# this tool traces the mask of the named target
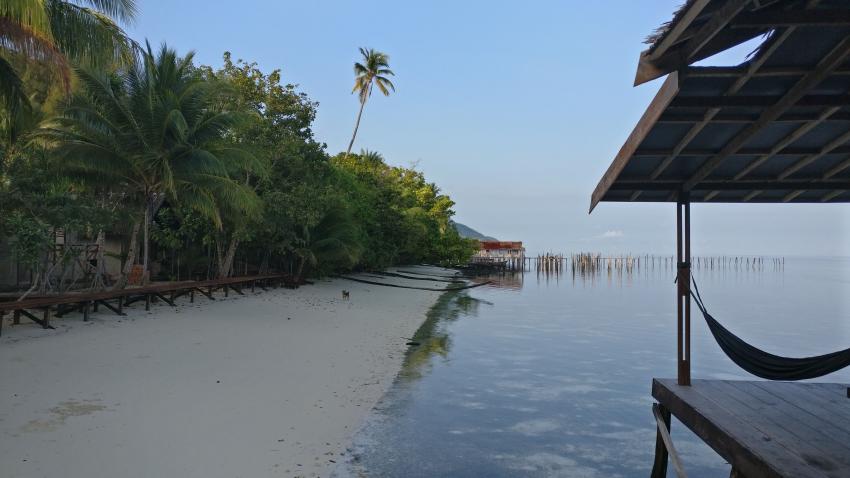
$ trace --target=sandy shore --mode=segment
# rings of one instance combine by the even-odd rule
[[[354,431],[397,374],[406,349],[405,338],[413,335],[440,294],[436,292],[368,285],[337,278],[294,290],[279,289],[209,302],[199,295],[194,305],[181,299],[175,309],[159,304],[146,313],[141,306],[129,309],[127,318],[100,311],[86,324],[76,313],[56,321],[57,331],[43,330],[34,325],[4,327],[0,345],[0,422],[2,477],[207,477],[326,476],[342,457]],[[393,278],[379,279],[368,279],[422,287],[446,287],[446,283]],[[419,271],[446,274],[447,270],[421,267]],[[351,300],[341,300],[341,289],[350,290]]]

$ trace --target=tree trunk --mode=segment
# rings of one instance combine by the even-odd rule
[[[296,282],[300,283],[301,281],[303,271],[306,260],[304,257],[301,257],[300,260],[297,273],[296,276]]]
[[[226,278],[230,276],[232,269],[236,251],[239,243],[238,239],[235,238],[231,240],[226,253],[223,258],[219,255],[219,278]]]
[[[104,261],[105,235],[105,232],[102,228],[97,234],[96,241],[97,250],[95,259],[97,264],[94,276],[91,285],[92,290],[104,290],[106,285],[104,278],[106,273]]]
[[[346,158],[349,156],[358,131],[361,118],[366,102],[366,99],[363,99],[358,113],[355,126],[352,137],[347,149],[345,157]]]
[[[122,270],[121,275],[116,282],[114,289],[119,290],[125,288],[127,284],[129,276],[136,261],[137,256],[138,236],[141,225],[140,221],[136,220],[133,224],[128,251]]]
[[[143,244],[144,250],[142,266],[143,264],[141,285],[145,285],[148,283],[149,275],[149,251],[150,247],[149,234],[150,225],[152,221],[151,213],[152,207],[152,202],[150,198],[146,200],[144,219],[143,234]]]

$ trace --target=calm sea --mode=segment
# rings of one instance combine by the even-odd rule
[[[504,276],[489,286],[443,295],[415,337],[422,345],[410,349],[401,373],[356,438],[347,463],[336,472],[339,476],[402,477],[468,476],[475,477],[647,477],[651,467],[655,437],[650,391],[652,377],[675,377],[675,291],[673,270],[658,265],[624,273],[572,274],[569,268],[560,274],[525,273]],[[820,354],[850,347],[850,259],[823,259],[786,259],[784,269],[766,264],[762,270],[730,267],[694,271],[708,309],[725,326],[749,342],[768,351],[788,356]],[[694,306],[692,352],[694,378],[754,379],[723,356]],[[673,422],[673,436],[690,477],[728,476],[729,466],[681,424]],[[825,377],[825,381],[850,382],[848,370]]]

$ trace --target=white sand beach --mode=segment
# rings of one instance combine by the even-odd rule
[[[128,309],[124,318],[102,310],[86,324],[77,313],[55,321],[58,330],[44,330],[33,324],[4,328],[0,344],[0,422],[2,477],[37,477],[204,477],[327,476],[342,457],[356,428],[398,373],[406,348],[404,337],[411,337],[440,294],[436,292],[371,285],[335,278],[294,290],[278,289],[209,301],[198,294],[194,305],[181,298],[175,308],[159,303],[146,313],[142,304]],[[421,287],[445,288],[447,283],[394,278],[368,279]],[[446,275],[446,269],[419,267],[418,271]],[[342,289],[350,290],[350,300],[342,300]]]

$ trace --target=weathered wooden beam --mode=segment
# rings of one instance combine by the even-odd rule
[[[123,311],[117,307],[110,304],[105,300],[96,300],[95,303],[99,303],[103,305],[115,313],[120,316],[126,316],[126,313],[123,313]]]
[[[759,190],[755,190],[747,194],[742,200],[742,202],[748,202],[750,201],[762,193],[763,192]]]
[[[17,317],[16,325],[20,323],[20,314],[25,316],[32,321],[40,325],[45,329],[54,329],[56,328],[49,324],[49,310],[45,315],[43,319],[37,317],[25,309],[19,309],[14,312]]]
[[[653,64],[658,58],[666,54],[671,47],[680,41],[682,35],[710,2],[710,0],[695,0],[688,8],[688,9],[659,41],[649,49],[641,53],[634,82],[634,87],[662,76],[667,73]]]
[[[778,176],[779,179],[784,179],[817,160],[828,154],[835,153],[838,148],[845,145],[850,139],[850,130],[829,142],[825,146],[815,153],[807,156],[801,159],[781,172]],[[825,179],[828,179],[841,171],[832,172],[838,167],[835,167],[825,175]]]
[[[816,127],[832,115],[841,109],[838,107],[831,107],[821,112],[817,119],[804,124],[787,135],[772,147],[768,153],[760,156],[741,171],[734,176],[735,181],[741,179],[749,174],[757,168]]]
[[[162,300],[172,307],[175,306],[174,302],[163,294],[158,292],[157,292],[153,294]]]
[[[711,18],[691,33],[689,30],[686,41],[681,38],[696,16],[686,23],[680,20],[674,27],[681,24],[683,28],[676,38],[671,38],[671,42],[664,51],[657,52],[657,48],[648,50],[642,53],[639,62],[634,84],[636,86],[662,76],[683,67],[700,58],[700,52],[717,37],[724,37],[723,49],[746,40],[746,37],[731,39],[721,33],[733,18],[751,2],[751,0],[729,0],[724,6],[712,13]]]
[[[846,190],[837,190],[830,192],[823,196],[820,200],[822,202],[828,202],[834,199],[842,194],[846,192]]]
[[[669,432],[669,412],[663,412],[659,404],[653,404],[652,408],[654,416],[656,420],[658,435],[661,439],[676,472],[678,478],[686,478],[687,476],[680,458],[676,450]]]
[[[737,77],[746,72],[746,66],[690,66],[683,70],[681,74],[683,78],[716,78]],[[791,66],[765,66],[753,75],[757,77],[803,76],[811,70],[807,68]],[[850,67],[843,66],[835,69],[831,74],[834,75],[850,75]]]
[[[790,202],[806,191],[804,190],[795,190],[783,197],[782,202]]]
[[[793,29],[786,29],[777,35],[761,55],[749,63],[743,75],[739,76],[727,89],[724,96],[733,96],[739,92],[771,56],[787,39],[793,33]],[[671,154],[663,160],[659,166],[654,170],[651,176],[654,179],[658,178],[675,159],[681,151],[685,149],[690,143],[715,117],[722,110],[719,108],[710,108],[705,114],[703,120],[693,125],[683,138],[675,145]]]
[[[646,136],[651,130],[657,120],[679,91],[679,81],[677,73],[671,73],[656,95],[609,167],[600,180],[591,197],[590,214],[620,174],[632,156]]]
[[[850,179],[838,180],[825,180],[818,178],[812,178],[789,180],[772,179],[732,180],[713,180],[701,182],[692,190],[707,191],[718,190],[722,191],[765,190],[791,190],[798,189],[821,190],[850,189]],[[683,181],[673,180],[662,180],[636,179],[621,179],[609,189],[613,191],[632,191],[636,190],[653,191],[667,191],[680,189]]]
[[[746,142],[797,102],[812,88],[821,82],[833,70],[842,64],[850,53],[850,35],[841,40],[818,64],[812,71],[797,81],[781,99],[762,113],[759,119],[739,133],[722,149],[721,153],[705,162],[689,180],[684,183],[683,188],[687,191],[693,189],[696,184],[708,177],[715,168],[740,149]]]
[[[682,96],[674,99],[669,106],[679,108],[721,108],[744,107],[754,107],[775,108],[779,103],[784,107],[783,111],[792,106],[811,106],[816,107],[845,106],[850,104],[850,95],[819,95],[797,96],[793,102],[789,102],[786,95],[780,96],[751,95],[745,96],[740,95],[736,96]],[[792,90],[788,93],[797,93]]]
[[[722,123],[726,124],[749,123],[758,119],[758,115],[751,114],[719,113],[712,119],[712,123],[717,124]],[[688,114],[666,113],[659,118],[658,123],[668,123],[673,124],[694,123],[701,122],[704,118],[704,114]],[[816,120],[821,116],[822,112],[807,112],[805,113],[786,113],[773,122],[778,123],[801,123],[809,121]],[[839,110],[822,121],[826,123],[833,122],[850,122],[850,112],[843,112]]]
[[[787,27],[846,26],[850,25],[850,11],[843,9],[812,9],[808,10],[795,9],[791,10],[774,10],[747,12],[741,12],[731,23],[730,28],[753,28],[764,27],[768,28]]]
[[[685,12],[679,17],[677,22],[670,28],[658,42],[649,49],[646,55],[647,60],[651,61],[656,59],[665,54],[669,49],[673,45],[680,40],[681,35],[688,29],[692,23],[712,0],[696,0],[690,4]]]
[[[692,59],[698,56],[699,52],[733,20],[745,8],[751,4],[751,0],[729,0],[720,8],[716,11],[708,22],[701,27],[693,37],[688,40],[682,48],[682,58],[685,64],[689,64]]]
[[[819,154],[824,148],[810,148],[788,147],[777,154],[792,156],[803,156]],[[639,149],[634,152],[633,157],[656,157],[669,155],[672,150],[668,149]],[[711,149],[685,149],[679,153],[679,156],[713,156],[719,154],[721,150]],[[735,153],[735,156],[760,156],[768,154],[772,148],[742,148]],[[840,146],[831,150],[830,154],[846,154],[850,153],[850,145],[846,146]]]

